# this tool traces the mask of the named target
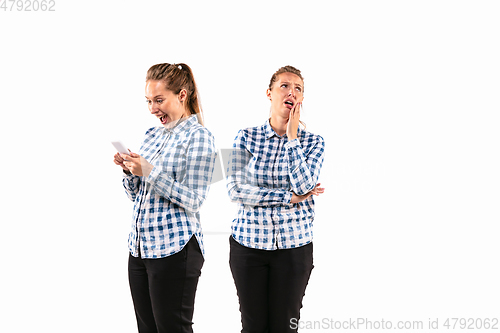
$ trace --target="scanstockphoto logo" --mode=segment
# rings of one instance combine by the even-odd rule
[[[313,331],[322,330],[337,330],[341,331],[348,330],[392,330],[396,329],[403,330],[422,330],[424,327],[424,321],[398,321],[394,322],[389,320],[382,319],[376,320],[372,320],[365,318],[351,318],[344,320],[337,320],[330,318],[323,318],[320,320],[308,321],[310,320],[300,320],[296,318],[291,318],[289,327],[293,330],[315,330]]]
[[[212,184],[216,183],[225,179],[231,175],[245,169],[247,162],[248,162],[246,157],[245,160],[241,160],[241,163],[237,163],[236,160],[231,163],[231,159],[237,156],[240,156],[245,152],[234,149],[218,149],[215,158],[214,170],[211,183]]]
[[[223,180],[227,178],[237,178],[239,181],[248,182],[253,178],[249,173],[249,165],[251,164],[252,156],[247,150],[239,149],[218,149],[215,160],[214,170],[212,178],[212,184]]]
[[[325,318],[318,320],[310,321],[299,320],[295,318],[290,319],[289,327],[293,330],[311,330],[315,332],[321,330],[336,330],[340,331],[353,330],[371,330],[380,331],[387,330],[412,331],[423,330],[430,331],[469,330],[493,331],[497,333],[500,328],[500,321],[498,317],[491,317],[485,316],[483,317],[458,317],[436,318],[429,318],[426,320],[402,320],[396,321],[392,320],[380,319],[374,320],[366,318],[351,318],[344,320],[338,320],[330,318]]]
[[[187,161],[188,167],[198,171],[198,184],[210,185],[232,177],[237,179],[242,182],[246,181],[251,182],[252,176],[249,172],[248,166],[251,161],[252,156],[248,151],[240,149],[219,149],[215,152],[210,154],[193,156],[194,158]],[[179,167],[172,164],[171,160],[165,159],[161,156],[156,157],[158,158],[153,158],[153,163],[155,167],[159,167],[167,173],[177,169]],[[213,168],[213,173],[208,172]]]

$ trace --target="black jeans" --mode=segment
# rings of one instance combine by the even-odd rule
[[[302,306],[302,301],[313,266],[313,243],[293,249],[283,249],[271,251],[254,249],[243,246],[237,242],[230,235],[230,266],[239,299],[242,325],[242,333],[267,333],[296,332],[295,325],[300,317],[299,313]]]
[[[156,259],[147,259],[135,258],[130,254],[128,267],[129,281],[138,327],[140,333],[192,332],[192,320],[194,309],[194,302],[197,285],[204,259],[195,236],[194,235],[181,251],[168,257]]]

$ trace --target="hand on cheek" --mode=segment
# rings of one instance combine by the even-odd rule
[[[303,103],[296,103],[294,107],[291,109],[287,126],[287,136],[289,140],[293,140],[297,138],[297,133],[299,125],[300,119],[300,112],[301,104]]]

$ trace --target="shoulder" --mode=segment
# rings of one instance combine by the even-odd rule
[[[313,146],[325,148],[324,147],[325,145],[325,141],[323,137],[317,134],[312,133],[305,130],[302,130],[299,135],[299,139],[301,143],[302,147],[303,146],[315,147]]]
[[[235,141],[254,142],[252,141],[258,140],[265,139],[265,127],[266,126],[262,125],[261,126],[257,126],[245,128],[239,130],[235,139]]]
[[[265,125],[259,125],[261,126],[257,126],[245,128],[240,130],[243,133],[247,136],[253,136],[264,135],[265,131]]]
[[[189,127],[186,131],[185,135],[190,147],[203,147],[204,150],[214,150],[215,148],[214,137],[212,133],[205,127],[198,123],[196,123]]]
[[[191,137],[210,138],[212,141],[214,137],[210,130],[198,123],[195,123],[187,129],[186,134],[186,136]]]
[[[323,137],[317,134],[303,130],[301,131],[301,136],[302,140],[309,142],[323,143],[323,145],[325,141]]]

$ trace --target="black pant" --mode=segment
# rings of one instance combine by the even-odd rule
[[[192,320],[194,309],[194,301],[198,281],[204,261],[197,239],[193,236],[181,251],[168,257],[156,259],[146,259],[136,258],[129,254],[128,270],[130,287],[138,325],[138,329],[140,333],[192,332]]]
[[[271,251],[254,249],[243,246],[230,237],[230,266],[239,299],[242,325],[242,333],[266,333],[297,332],[290,327],[297,327],[291,323],[296,323],[300,317],[299,315],[303,297],[313,266],[313,247],[312,243],[293,249],[284,249]],[[291,321],[294,317],[296,321]]]

